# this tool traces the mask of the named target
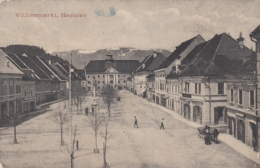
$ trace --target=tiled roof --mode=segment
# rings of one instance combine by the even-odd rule
[[[52,68],[62,80],[68,80],[68,76],[67,76],[63,73],[62,72],[57,66],[58,65],[52,64],[50,65]]]
[[[29,56],[32,61],[37,65],[39,65],[37,66],[49,76],[47,77],[49,77],[54,80],[60,80],[60,78],[58,76],[52,69],[44,60],[37,56]]]
[[[86,68],[86,73],[103,73],[107,70],[112,67],[120,73],[127,73],[129,74],[133,72],[139,64],[140,64],[138,60],[115,60],[111,62],[110,63],[104,60],[92,60],[86,65],[85,70]]]
[[[24,73],[18,69],[7,57],[9,56],[1,50],[0,51],[0,73],[7,74],[17,74],[21,75]]]
[[[193,59],[198,55],[196,54],[199,54],[205,46],[206,46],[207,42],[203,42],[205,43],[202,43],[198,45],[181,61],[181,64],[187,65],[185,64],[190,64]]]
[[[18,65],[16,66],[20,69],[27,69],[29,68],[25,65],[27,64],[24,64],[22,60],[18,59],[20,58],[18,57],[14,54],[10,53],[5,53],[7,54],[9,59],[16,65]]]
[[[156,69],[166,58],[162,53],[158,53],[154,60],[153,61],[149,66],[147,69],[147,70],[151,70],[152,71]]]
[[[25,65],[26,63],[26,66],[30,68],[39,78],[40,79],[45,80],[49,80],[50,78],[40,67],[40,66],[35,63],[31,58],[25,55],[16,55]]]
[[[196,36],[182,43],[178,46],[176,47],[175,51],[164,60],[156,69],[160,69],[167,68],[175,59],[179,58],[181,53],[193,42],[193,40],[199,36],[201,36],[199,35],[197,36]]]
[[[257,34],[260,34],[260,24],[255,30],[250,33],[250,37],[252,37]]]
[[[238,72],[243,62],[243,58],[247,57],[253,53],[253,51],[244,46],[243,46],[242,50],[236,40],[235,40],[231,37],[225,33],[223,33],[219,35],[216,35],[209,41],[207,43],[200,53],[196,56],[194,58],[190,66],[187,67],[178,75],[183,76],[189,76],[196,75],[194,76],[207,75],[221,75],[224,73]]]
[[[152,71],[156,69],[166,58],[162,53],[157,53],[157,55],[155,58],[154,55],[150,55],[145,58],[140,64],[140,65],[136,70],[136,72],[147,71]],[[143,64],[145,65],[143,68]]]

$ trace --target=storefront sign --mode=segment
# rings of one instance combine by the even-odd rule
[[[182,97],[191,98],[191,94],[183,93],[182,92]]]

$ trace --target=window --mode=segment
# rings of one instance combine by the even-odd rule
[[[110,78],[113,78],[113,75],[110,75]]]
[[[89,82],[88,80],[88,84],[91,84],[90,80]]]
[[[125,84],[125,79],[124,82]]]
[[[234,99],[233,94],[233,89],[231,89],[230,92],[230,99],[232,103]]]
[[[195,94],[201,94],[201,83],[195,83]]]
[[[255,100],[254,95],[254,90],[250,90],[250,107],[254,107],[254,98]]]
[[[24,90],[24,95],[26,98],[26,90]]]
[[[197,94],[197,83],[195,83],[195,94]]]
[[[201,83],[198,83],[198,94],[201,94]]]
[[[242,96],[243,98],[242,92],[241,88],[240,90],[239,88],[239,103],[241,106],[243,102],[242,101]]]
[[[125,75],[124,76],[125,78]]]
[[[98,91],[100,89],[99,85],[98,87]]]
[[[33,94],[33,90],[31,88],[31,97]]]
[[[100,84],[100,81],[98,81],[98,84]]]
[[[218,94],[224,94],[224,83],[218,83]]]
[[[88,79],[90,77],[88,74]]]
[[[120,77],[120,75],[117,76]]]
[[[113,83],[112,79],[110,82],[111,83]]]
[[[103,84],[105,84],[105,81],[103,81]]]
[[[100,77],[98,74],[98,79]]]
[[[105,76],[106,75],[103,75],[103,79]]]
[[[187,82],[186,81],[184,91],[187,93],[189,93],[189,83]]]
[[[3,83],[3,87],[2,91],[3,95],[6,95],[7,93],[7,84],[5,80]]]
[[[120,83],[120,81],[117,82]]]

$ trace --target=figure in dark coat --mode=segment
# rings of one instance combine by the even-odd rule
[[[162,118],[160,129],[163,129],[164,131],[164,123],[163,122],[164,118]]]
[[[218,129],[215,128],[213,132],[213,139],[216,144],[217,140],[219,133]]]
[[[205,143],[206,145],[210,145],[211,143],[211,136],[209,132],[209,129],[206,129],[206,132],[204,136]]]
[[[137,127],[138,129],[138,122],[136,116],[133,118],[135,118],[134,123],[134,128]]]
[[[94,117],[94,107],[92,107],[92,114]]]
[[[88,115],[88,110],[89,110],[87,106],[85,109],[85,114]]]

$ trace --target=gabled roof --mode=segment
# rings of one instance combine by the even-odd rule
[[[166,58],[156,69],[159,70],[157,69],[162,69],[166,68],[175,60],[179,58],[180,58],[180,54],[190,45],[193,41],[194,40],[199,37],[203,38],[199,35],[196,36],[182,43],[178,46],[176,48],[174,52],[173,50],[173,53]]]
[[[156,69],[166,58],[162,53],[157,53],[157,55],[147,69],[148,70],[152,71]]]
[[[213,75],[222,75],[225,73],[234,73],[239,71],[243,62],[243,58],[247,57],[253,53],[253,51],[244,46],[241,48],[238,44],[236,40],[235,40],[230,36],[225,33],[223,33],[219,35],[216,35],[209,41],[207,43],[200,53],[196,56],[194,58],[190,66],[188,66],[178,75],[183,76],[190,76]]]
[[[23,75],[24,73],[17,68],[7,57],[9,56],[1,50],[0,51],[0,73],[7,74],[16,74]]]
[[[203,42],[205,43],[202,43],[198,45],[181,61],[181,64],[185,65],[190,64],[195,57],[200,53],[205,46],[206,46],[207,42]]]
[[[50,65],[52,68],[58,75],[62,80],[68,80],[69,78],[63,73],[62,72],[57,66],[58,65],[52,64]]]
[[[139,64],[140,64],[138,60],[115,60],[111,62],[109,62],[105,60],[92,60],[85,66],[86,73],[105,73],[105,71],[112,67],[120,73],[127,73],[129,74],[133,72]]]
[[[260,34],[260,24],[255,30],[250,33],[250,37],[252,37],[258,34]]]

